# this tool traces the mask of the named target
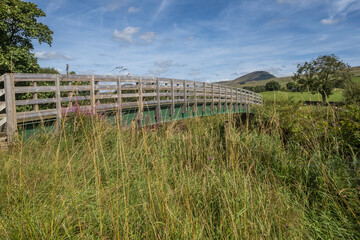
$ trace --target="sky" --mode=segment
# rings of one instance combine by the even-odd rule
[[[210,82],[233,79],[254,71],[267,71],[279,77],[293,75],[298,65],[324,54],[335,54],[343,61],[353,66],[360,66],[360,0],[355,0],[31,0],[46,13],[46,17],[38,20],[48,26],[54,32],[52,45],[35,43],[34,53],[41,67],[54,67],[62,73],[66,73],[66,64],[78,74],[107,74],[162,77]]]

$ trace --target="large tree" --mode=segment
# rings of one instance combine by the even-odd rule
[[[25,2],[18,0],[1,0],[0,3],[0,75],[1,75],[7,72],[35,72],[39,70],[39,65],[37,64],[37,60],[32,52],[33,48],[32,40],[37,39],[39,43],[48,43],[51,47],[53,32],[45,24],[37,22],[39,17],[45,17],[46,15],[42,10],[38,8],[36,4],[29,2]]]
[[[350,66],[341,61],[338,57],[332,54],[333,55],[323,55],[314,60],[307,62],[298,65],[298,69],[296,73],[294,73],[293,79],[297,82],[299,86],[307,89],[313,93],[320,93],[324,104],[326,103],[326,98],[333,93],[333,89],[340,86],[343,86],[345,82],[347,82],[351,80]]]

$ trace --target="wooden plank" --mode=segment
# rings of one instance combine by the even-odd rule
[[[140,77],[138,81],[138,92],[139,96],[138,101],[139,105],[138,110],[138,125],[141,126],[142,126],[143,118],[143,105],[144,107],[143,102],[143,97],[142,82],[142,78]]]
[[[156,123],[160,123],[161,122],[161,118],[160,114],[161,110],[160,103],[160,85],[159,78],[157,78],[156,81],[156,100],[157,104],[156,106],[155,115]]]
[[[187,85],[186,87],[187,83],[186,82],[188,81],[184,80],[183,83],[183,90],[184,98],[183,96],[184,100],[183,98],[184,103],[182,104],[184,104],[183,107],[183,113],[187,113]]]
[[[0,119],[0,130],[1,128],[5,123],[6,125],[6,119],[7,121],[6,115],[5,117],[1,119],[0,117],[1,121]]]
[[[5,95],[5,89],[0,89],[0,97],[4,95]]]
[[[66,80],[69,81],[68,84],[68,86],[72,87],[70,86],[72,86],[72,82],[71,79],[69,82],[70,75],[71,74],[67,74]],[[68,97],[71,99],[73,96],[73,92],[71,91],[69,92],[68,93]],[[68,107],[70,107],[71,109],[72,105],[72,101],[69,101],[69,103]]]
[[[3,82],[4,80],[4,76],[6,75],[1,75],[0,78],[0,82]]]
[[[33,98],[33,100],[37,100],[38,98],[38,93],[34,93]],[[37,111],[39,111],[39,105],[37,104],[34,105],[34,110]],[[37,88],[35,87],[37,87],[37,83],[35,80],[33,83],[33,87]]]
[[[207,98],[206,91],[206,84],[204,81],[203,86],[203,110],[205,113],[206,109]]]
[[[239,90],[240,89],[236,88],[236,108],[239,112],[240,109],[239,108]]]
[[[174,85],[174,79],[171,79],[171,83],[170,81],[171,87],[171,109],[170,113],[172,117],[173,116],[175,115],[175,100]]]
[[[56,92],[55,91],[56,101],[56,121],[55,130],[58,131],[61,129],[61,123],[62,113],[61,100],[60,83],[60,75],[58,75],[55,82]]]
[[[15,101],[14,84],[14,78],[13,74],[6,74],[4,77],[5,98],[6,106],[7,131],[8,141],[10,143],[16,141],[17,135],[17,128],[16,107]]]
[[[6,103],[4,102],[0,102],[0,112],[4,110],[6,107]]]
[[[197,113],[198,112],[197,99],[197,86],[196,82],[193,83],[194,89],[194,94],[193,92],[194,96],[194,108],[193,108],[196,112]]]
[[[222,86],[218,85],[218,111],[221,111],[221,101],[222,103],[221,98],[221,87]]]
[[[212,82],[211,87],[211,92],[212,96],[211,103],[211,111],[214,111],[214,106],[215,98],[214,85]]]
[[[122,90],[121,79],[119,76],[117,79],[117,103],[118,111],[120,122],[121,124],[122,114]]]
[[[90,81],[90,100],[91,110],[91,114],[94,115],[96,114],[96,104],[95,100],[96,102],[95,93],[95,84],[94,75],[92,75]]]

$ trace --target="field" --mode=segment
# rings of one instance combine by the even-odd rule
[[[260,93],[265,101],[287,101],[291,99],[295,101],[316,101],[321,102],[322,98],[320,94],[312,94],[309,92],[294,92],[274,91],[270,91],[268,92],[262,92]],[[326,101],[333,102],[338,102],[342,101],[342,89],[335,89],[333,94],[328,97]]]
[[[345,138],[349,125],[342,125],[341,119],[354,118],[329,107],[303,107],[295,102],[257,107],[253,116],[224,115],[191,119],[154,127],[141,129],[134,127],[124,129],[109,123],[103,118],[93,118],[77,115],[63,125],[62,133],[55,134],[43,132],[26,142],[21,142],[0,155],[0,239],[222,239],[360,239],[360,207],[358,181],[360,172],[356,147],[356,138]],[[350,109],[346,114],[356,111]]]

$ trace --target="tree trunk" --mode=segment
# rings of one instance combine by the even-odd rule
[[[327,96],[325,92],[321,92],[322,97],[322,101],[323,105],[326,105],[326,96]]]

